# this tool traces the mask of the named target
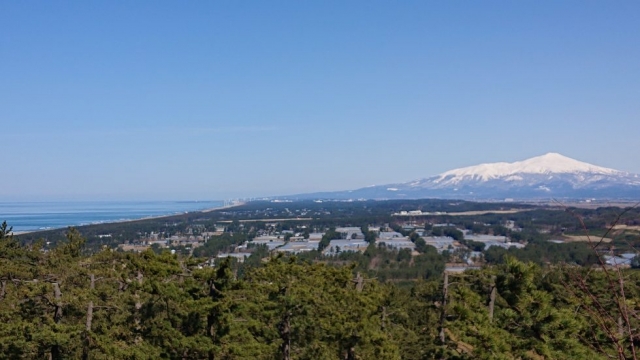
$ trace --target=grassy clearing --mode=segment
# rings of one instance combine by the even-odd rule
[[[562,237],[562,239],[568,242],[598,242],[602,241],[604,243],[609,243],[613,241],[611,238],[603,238],[599,236],[592,235],[588,236],[584,235],[566,235]]]

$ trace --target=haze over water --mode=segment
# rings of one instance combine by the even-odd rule
[[[82,202],[0,202],[0,222],[5,221],[11,226],[15,232],[43,230],[110,222],[140,219],[147,217],[178,214],[190,211],[199,211],[223,206],[223,201],[115,201],[111,202],[103,201],[84,201]]]

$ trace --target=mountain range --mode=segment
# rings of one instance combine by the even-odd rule
[[[292,195],[281,198],[312,199],[396,199],[445,198],[475,200],[502,200],[506,199],[523,200],[566,199],[640,199],[640,175],[625,172],[585,163],[554,152],[521,161],[510,163],[503,162],[482,164],[448,171],[438,175],[404,183],[377,185],[353,190]]]

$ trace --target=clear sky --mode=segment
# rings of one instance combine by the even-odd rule
[[[608,167],[640,174],[640,1],[369,1],[0,1],[0,122],[2,170],[0,177],[0,200],[221,199],[347,189],[416,179],[483,162],[514,161],[552,152]]]

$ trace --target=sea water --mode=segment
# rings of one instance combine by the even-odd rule
[[[16,232],[44,230],[110,222],[133,220],[156,216],[180,214],[191,211],[199,211],[223,206],[223,201],[168,201],[118,202],[103,201],[93,202],[0,202],[0,222],[5,221]]]

